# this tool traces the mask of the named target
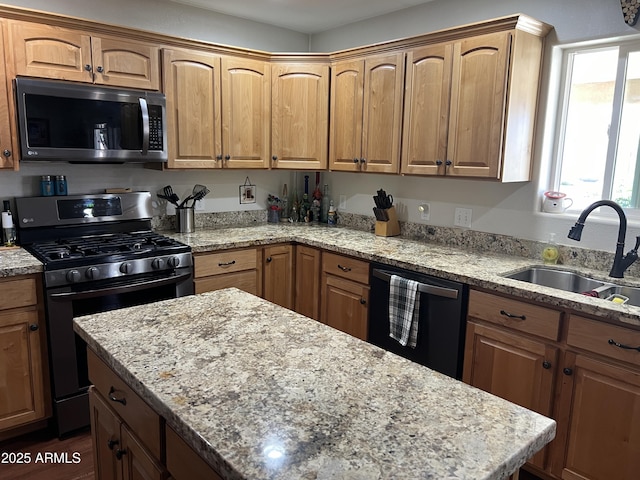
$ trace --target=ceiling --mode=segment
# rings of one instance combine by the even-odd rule
[[[172,2],[194,6],[212,11],[273,25],[304,33],[311,34],[329,30],[336,27],[421,4],[428,3],[433,0],[168,0]]]

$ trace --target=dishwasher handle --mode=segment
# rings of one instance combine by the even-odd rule
[[[418,292],[431,295],[449,298],[453,299],[457,299],[459,294],[459,290],[437,286],[424,283],[418,281]],[[373,276],[390,284],[391,277],[394,273],[378,269],[373,269]]]

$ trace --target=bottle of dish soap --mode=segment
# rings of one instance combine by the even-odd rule
[[[559,252],[558,247],[555,241],[555,233],[550,233],[548,242],[545,246],[542,252],[542,257],[544,264],[557,264],[559,256]]]

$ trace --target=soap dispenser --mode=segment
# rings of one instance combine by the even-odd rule
[[[549,233],[549,239],[542,252],[542,257],[544,264],[557,264],[559,256],[559,252],[558,247],[555,241],[555,233]]]

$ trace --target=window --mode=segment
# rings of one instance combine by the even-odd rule
[[[557,146],[557,171],[554,183],[556,189],[565,193],[574,200],[573,209],[580,210],[599,199],[612,199],[625,208],[640,209],[640,40],[634,43],[574,49],[565,52],[566,78]]]

